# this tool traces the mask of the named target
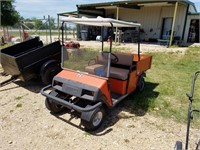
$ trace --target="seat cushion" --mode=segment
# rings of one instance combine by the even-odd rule
[[[128,79],[129,71],[130,70],[118,68],[112,67],[110,67],[110,77],[122,80],[127,80]]]
[[[85,67],[85,71],[91,74],[96,74],[97,75],[99,74],[99,70],[104,70],[105,69],[105,66],[101,64],[94,64],[94,65],[87,66]],[[101,75],[101,76],[103,76]],[[102,73],[101,73],[102,74]]]

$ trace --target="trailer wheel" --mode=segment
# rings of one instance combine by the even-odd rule
[[[143,91],[145,86],[145,82],[144,77],[140,77],[138,81],[137,87],[137,91],[140,92],[142,92]]]
[[[63,112],[66,108],[63,106],[52,101],[51,99],[47,98],[45,100],[45,105],[47,109],[51,111],[51,112],[55,114]],[[50,95],[56,96],[59,94],[55,91],[51,91],[53,92],[50,92]]]
[[[105,111],[103,107],[98,107],[100,108],[96,108],[95,110],[88,112],[82,112],[81,117],[81,123],[85,128],[86,131],[93,131],[100,127],[104,119],[105,115]]]
[[[53,78],[57,73],[61,71],[60,65],[57,63],[53,63],[48,65],[43,69],[42,68],[40,75],[41,73],[41,79],[43,83],[47,85],[47,84],[51,84]]]

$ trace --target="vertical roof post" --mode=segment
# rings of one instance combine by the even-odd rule
[[[177,0],[175,6],[174,13],[172,26],[171,31],[170,39],[169,46],[173,45],[172,44],[173,38],[174,29],[176,18],[177,11],[178,5],[178,0]]]
[[[116,45],[117,39],[118,33],[117,32],[118,28],[116,26],[115,37],[115,43]],[[118,21],[119,17],[119,7],[117,6],[116,18]]]

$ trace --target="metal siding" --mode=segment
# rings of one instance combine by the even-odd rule
[[[160,38],[160,36],[162,28],[162,24],[163,18],[168,17],[173,17],[174,13],[174,6],[167,6],[159,7],[153,6],[155,7],[141,7],[141,9],[130,9],[120,8],[119,11],[119,18],[120,20],[129,21],[136,21],[140,23],[141,23],[142,27],[140,28],[143,28],[145,32],[146,33],[142,34],[142,40],[147,34],[148,38]],[[186,11],[187,7],[185,5],[179,4],[178,7],[177,16],[175,26],[175,36],[182,36],[183,29]],[[108,9],[110,10],[106,10],[106,16],[113,14],[114,14],[114,18],[116,15],[116,9]],[[150,29],[153,29],[152,33],[151,31],[150,33]]]

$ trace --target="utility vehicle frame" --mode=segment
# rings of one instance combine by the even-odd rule
[[[102,38],[103,36],[103,28],[107,27],[111,28],[111,35],[110,42],[109,51],[104,51],[104,40],[102,40],[102,50],[97,56],[94,63],[88,62],[88,66],[86,67],[84,72],[72,70],[65,68],[53,78],[52,84],[45,87],[41,90],[41,94],[46,97],[45,103],[47,108],[53,113],[57,113],[61,112],[66,108],[70,110],[80,112],[81,123],[85,128],[87,130],[95,130],[100,127],[106,115],[106,109],[115,107],[119,102],[123,100],[137,89],[139,91],[143,91],[145,83],[144,79],[145,75],[145,71],[151,68],[152,56],[145,54],[140,54],[140,38],[138,38],[138,54],[117,52],[113,53],[112,50],[112,41],[114,33],[114,27],[134,27],[139,30],[141,25],[137,23],[122,21],[109,18],[104,18],[100,17],[94,18],[80,18],[68,17],[63,20],[62,27],[66,21],[68,23],[73,23],[81,25],[85,25],[101,27]],[[66,50],[63,46],[62,64]],[[63,31],[62,32],[62,45],[64,44]],[[50,93],[46,92],[50,90]]]

